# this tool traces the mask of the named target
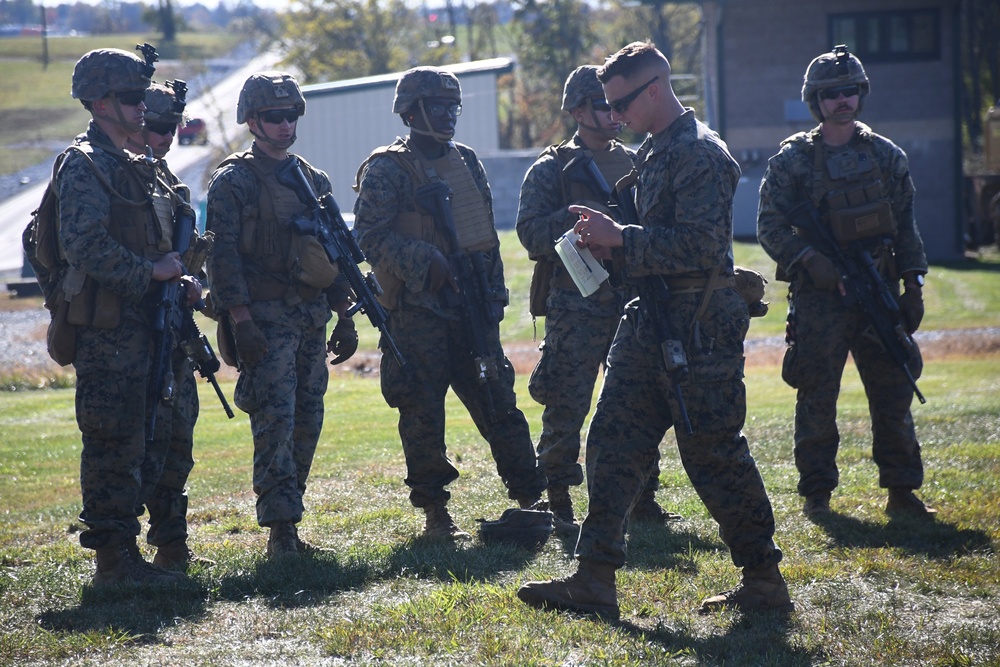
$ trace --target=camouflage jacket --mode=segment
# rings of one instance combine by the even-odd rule
[[[224,165],[215,172],[209,184],[206,228],[215,234],[214,245],[208,263],[213,305],[218,310],[227,310],[238,305],[249,305],[252,318],[275,322],[288,322],[292,313],[299,313],[305,322],[312,326],[321,326],[331,319],[331,307],[339,299],[345,298],[343,284],[339,281],[310,300],[297,303],[288,303],[280,299],[269,301],[252,301],[248,284],[248,274],[264,271],[251,258],[240,252],[240,241],[243,230],[243,216],[249,211],[257,212],[260,196],[258,178],[248,166],[235,161]],[[329,179],[323,171],[315,170],[313,174],[316,192],[321,195],[331,190]],[[263,161],[271,160],[254,143],[252,149],[255,158]]]
[[[423,240],[405,237],[396,231],[393,224],[399,214],[418,211],[414,198],[414,185],[408,172],[391,157],[380,155],[372,159],[362,171],[358,184],[358,197],[355,203],[355,228],[360,246],[370,264],[404,282],[403,302],[429,310],[447,319],[458,320],[462,315],[457,309],[444,307],[438,294],[425,290],[431,258],[435,249],[447,256],[448,248],[439,248]],[[451,143],[449,150],[459,150],[478,188],[483,195],[492,218],[492,196],[485,171],[473,150],[461,144]],[[497,294],[505,293],[502,261],[498,247],[487,253],[487,268],[491,290]]]
[[[638,151],[638,177],[636,191],[636,206],[641,226],[627,226],[623,233],[626,271],[631,278],[653,275],[707,277],[715,267],[721,267],[722,275],[733,275],[732,238],[733,195],[740,175],[739,167],[718,135],[694,116],[693,110],[689,109],[666,129],[647,138]]]
[[[589,196],[587,200],[573,201],[563,173],[565,162],[550,148],[543,152],[528,170],[521,187],[516,222],[516,233],[530,257],[553,262],[552,288],[547,301],[548,307],[590,312],[594,316],[615,314],[624,303],[606,293],[613,291],[608,282],[603,283],[598,292],[584,298],[566,274],[553,246],[559,237],[574,226],[577,216],[566,209],[570,204],[577,203],[605,210],[607,202],[603,202],[600,195],[588,188]],[[576,133],[564,146],[577,154],[587,150]],[[622,151],[634,160],[635,151],[614,140],[609,147],[609,151]]]
[[[821,140],[818,127],[811,131],[795,134],[782,142],[779,153],[771,158],[761,184],[757,223],[758,240],[767,253],[778,263],[779,273],[794,275],[797,263],[811,246],[805,239],[796,235],[785,214],[797,204],[811,199],[814,183],[814,158],[816,141]],[[863,123],[857,122],[853,141],[869,143],[881,173],[884,191],[890,202],[897,229],[893,243],[896,263],[896,270],[900,273],[911,270],[926,272],[927,262],[923,244],[916,225],[913,206],[914,190],[905,153],[891,141],[873,132]]]
[[[88,157],[76,151],[69,151],[57,177],[57,187],[59,198],[59,239],[61,248],[70,266],[93,278],[98,284],[134,304],[146,294],[152,280],[153,264],[134,249],[129,249],[109,233],[114,195],[88,162]],[[130,154],[113,145],[107,134],[92,121],[86,133],[75,138],[78,145],[90,145],[89,157],[112,189],[136,201],[137,218],[153,215],[151,207],[142,203],[146,198]]]

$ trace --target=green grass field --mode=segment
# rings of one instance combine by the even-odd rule
[[[622,621],[611,624],[530,609],[516,600],[515,591],[526,580],[572,573],[572,545],[554,537],[538,552],[470,543],[454,547],[418,539],[423,517],[408,504],[395,415],[381,399],[377,378],[350,373],[332,375],[323,434],[310,481],[302,536],[331,550],[295,563],[269,564],[262,555],[267,534],[255,524],[250,474],[252,448],[246,414],[227,421],[209,385],[201,383],[202,414],[196,432],[196,466],[189,483],[191,544],[218,564],[192,571],[190,581],[169,589],[91,590],[92,555],[79,547],[79,442],[72,389],[0,392],[0,665],[484,665],[675,665],[1000,666],[1000,558],[1000,354],[972,357],[958,354],[929,362],[919,383],[929,402],[913,408],[927,473],[921,496],[941,510],[936,521],[888,520],[870,453],[869,418],[857,374],[849,366],[839,404],[841,485],[833,497],[834,516],[815,524],[801,516],[791,449],[794,392],[782,383],[776,364],[749,364],[747,434],[775,508],[784,571],[798,609],[788,618],[730,613],[702,616],[694,612],[701,599],[736,584],[738,576],[712,522],[686,479],[669,433],[664,443],[659,502],[687,519],[668,528],[640,526],[630,536],[628,565],[618,574]],[[486,446],[456,399],[449,399],[449,453],[461,471],[450,506],[460,526],[473,533],[477,517],[494,518],[509,506]],[[991,260],[933,269],[927,288],[930,327],[996,326],[1000,274]],[[503,245],[513,294],[524,294],[529,267],[506,232]],[[507,345],[529,344],[531,324],[516,300],[503,326]],[[774,291],[770,316],[754,322],[750,335],[776,335],[784,315],[783,294]],[[515,387],[536,438],[541,408],[528,398],[524,372]],[[743,263],[771,271],[753,246],[739,245],[736,256]],[[586,511],[585,491],[573,491],[578,515]],[[375,337],[362,325],[362,347],[370,350]]]

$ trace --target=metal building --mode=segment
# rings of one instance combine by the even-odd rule
[[[303,91],[307,104],[307,113],[297,128],[298,137],[293,151],[330,176],[333,195],[348,219],[356,197],[352,189],[358,167],[375,148],[391,143],[398,136],[405,136],[408,132],[400,118],[391,112],[395,86],[401,72],[383,75],[305,86]],[[514,70],[511,58],[496,58],[441,67],[458,76],[462,89],[463,112],[458,124],[455,140],[471,146],[480,154],[497,152],[499,141],[497,77]]]

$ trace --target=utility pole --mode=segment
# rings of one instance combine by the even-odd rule
[[[41,28],[42,50],[42,58],[43,70],[46,69],[49,63],[49,57],[47,41],[47,25],[46,10],[43,3],[39,2],[39,6],[41,15]]]

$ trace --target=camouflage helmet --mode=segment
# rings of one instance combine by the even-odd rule
[[[305,114],[306,103],[296,79],[289,73],[278,71],[266,71],[253,74],[245,82],[239,96],[237,110],[237,124],[244,124],[248,118],[252,118],[262,109],[281,107],[293,107],[297,109],[300,116]]]
[[[75,66],[72,78],[71,94],[73,98],[86,102],[102,99],[110,94],[147,89],[155,68],[135,55],[120,49],[107,48],[91,50],[78,60]]]
[[[562,111],[570,111],[586,103],[587,99],[596,98],[604,99],[604,88],[597,77],[598,66],[588,65],[578,67],[572,72],[565,82],[561,107]]]
[[[822,54],[811,61],[805,73],[801,93],[802,101],[807,103],[812,114],[818,121],[822,122],[822,116],[820,112],[816,93],[827,88],[853,84],[858,84],[860,88],[859,112],[864,99],[870,92],[870,83],[863,66],[859,59],[848,51],[846,45],[836,45],[831,52]]]
[[[436,97],[452,99],[458,103],[462,102],[460,82],[454,74],[435,67],[422,66],[410,69],[403,74],[398,81],[396,86],[392,109],[393,114],[401,114],[406,112],[421,99]]]
[[[178,95],[175,86],[184,82],[171,81],[164,84],[153,82],[147,90],[145,100],[146,111],[144,115],[146,122],[152,122],[178,124],[185,122],[185,114],[184,110],[185,104],[183,97]]]

